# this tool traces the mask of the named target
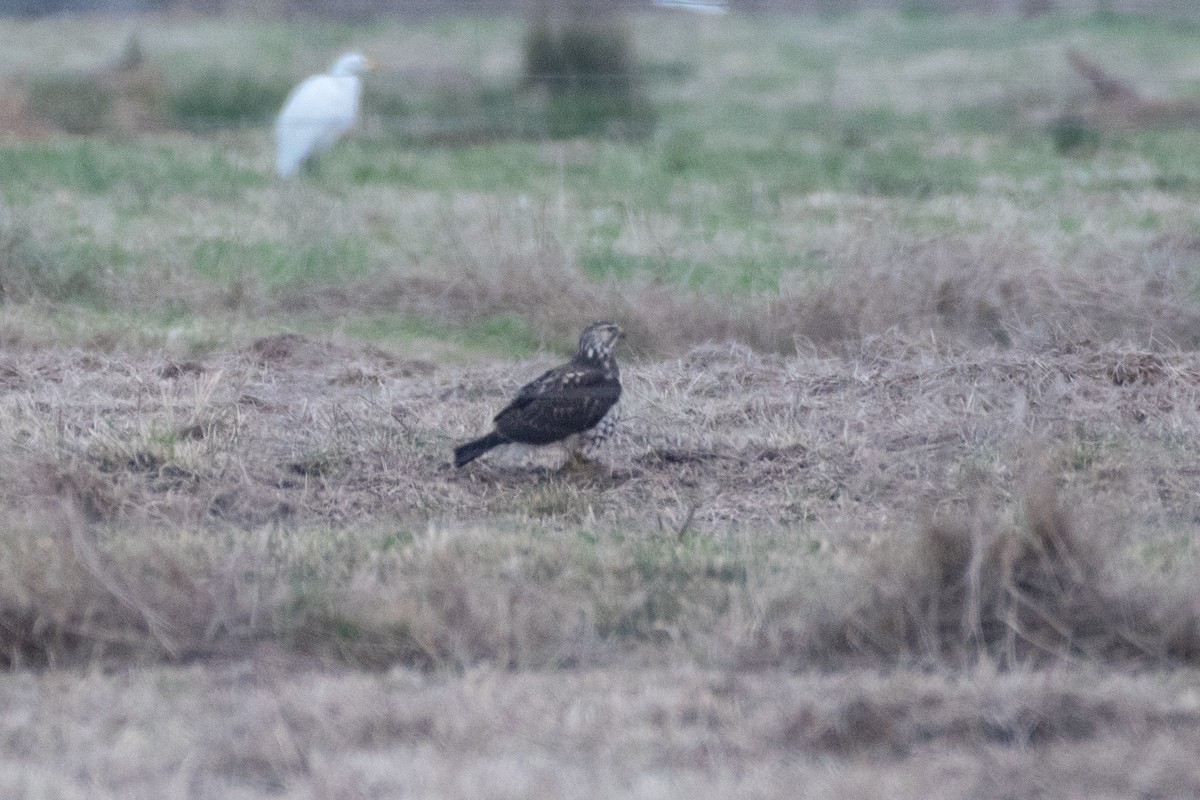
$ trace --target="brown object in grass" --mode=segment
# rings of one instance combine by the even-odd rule
[[[1094,92],[1095,102],[1083,115],[1091,122],[1108,127],[1188,127],[1200,124],[1200,104],[1192,100],[1175,100],[1150,98],[1126,81],[1117,77],[1074,48],[1068,48],[1066,57],[1076,71],[1089,82]]]

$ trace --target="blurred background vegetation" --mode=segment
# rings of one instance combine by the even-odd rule
[[[141,11],[191,11],[203,13],[251,13],[270,16],[314,15],[359,22],[400,14],[423,15],[450,13],[510,13],[523,10],[542,0],[346,0],[339,2],[332,0],[3,0],[0,4],[0,13],[32,15],[72,11],[95,11],[122,13]],[[1037,14],[1059,11],[1082,11],[1128,13],[1154,13],[1198,17],[1200,11],[1191,0],[731,0],[730,7],[739,11],[842,13],[874,9],[926,12],[994,12]],[[571,0],[557,5],[578,7],[589,5],[594,9],[637,10],[647,6],[646,0]]]
[[[516,8],[410,3],[369,19],[327,19],[249,4],[208,14],[64,15],[19,19],[0,30],[0,132],[0,287],[8,303],[40,302],[75,325],[80,307],[99,325],[127,325],[130,313],[164,337],[226,315],[252,326],[336,329],[400,342],[489,330],[488,347],[518,353],[571,343],[581,317],[610,313],[627,321],[648,353],[724,336],[770,350],[792,351],[800,340],[826,344],[897,327],[1002,343],[1078,323],[1081,298],[1103,289],[1122,302],[1088,318],[1106,336],[1170,335],[1186,345],[1200,294],[1200,211],[1192,196],[1200,185],[1195,27],[1164,2],[1156,16],[1121,12],[1118,2],[1079,7],[990,4],[991,13],[940,14],[909,2],[901,9],[787,15],[736,3],[723,17],[642,5],[541,2]],[[294,183],[278,182],[272,170],[270,126],[289,89],[347,49],[362,49],[380,64],[365,80],[362,123]],[[197,347],[212,347],[237,327],[220,323],[194,335]],[[1095,91],[1105,80],[1133,88],[1110,103]],[[1105,73],[1100,85],[1087,77],[1088,57]],[[1118,309],[1130,296],[1157,307]]]
[[[564,5],[541,3],[530,7],[522,48],[523,70],[519,79],[487,83],[465,80],[435,81],[422,92],[409,84],[377,81],[364,99],[366,110],[387,133],[406,140],[477,141],[481,139],[568,137],[580,135],[638,137],[650,134],[655,119],[644,89],[631,33],[618,9],[577,3]],[[168,127],[199,133],[270,122],[296,78],[256,67],[231,69],[216,62],[169,76],[144,58],[140,37],[133,34],[118,59],[101,69],[40,72],[29,77],[25,88],[29,113],[67,133],[92,134],[108,130],[131,132]]]

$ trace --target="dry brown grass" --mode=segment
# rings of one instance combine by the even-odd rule
[[[560,355],[518,363],[434,364],[342,338],[278,334],[196,356],[187,346],[58,348],[21,330],[21,308],[5,309],[10,335],[0,365],[4,538],[0,553],[0,656],[13,671],[1,684],[12,744],[0,783],[15,796],[57,792],[67,796],[281,796],[660,796],[666,786],[700,796],[790,796],[802,784],[816,797],[928,797],[931,778],[943,797],[1033,797],[1050,785],[1061,797],[1188,796],[1197,788],[1195,665],[1200,615],[1191,592],[1200,570],[1191,530],[1200,510],[1194,442],[1200,433],[1200,360],[1149,332],[1142,346],[1088,340],[1087,331],[1131,331],[1144,320],[1098,311],[1092,328],[1014,326],[1009,347],[967,345],[990,329],[987,314],[947,313],[946,335],[869,334],[898,311],[845,277],[863,328],[822,353],[770,354],[735,343],[707,344],[662,361],[645,354],[685,342],[632,324],[635,354],[624,352],[625,419],[601,469],[561,473],[557,453],[499,453],[463,471],[449,466],[451,445],[479,431],[506,396]],[[875,279],[922,298],[940,282],[887,278],[895,258]],[[918,258],[944,265],[944,285],[964,254],[941,243]],[[981,272],[961,290],[986,298],[1004,282]],[[1028,294],[1026,308],[1058,299]],[[481,293],[510,291],[481,279]]]
[[[474,198],[452,212],[432,212],[442,201],[431,195],[403,198],[380,188],[343,209],[340,199],[318,195],[253,197],[247,208],[211,223],[231,226],[233,241],[257,242],[270,229],[270,246],[319,247],[316,220],[332,219],[336,236],[361,237],[376,206],[390,210],[376,224],[381,230],[420,224],[420,238],[448,226],[436,254],[366,271],[365,275],[271,285],[250,266],[227,282],[202,281],[169,243],[171,236],[191,237],[191,230],[151,227],[145,234],[147,275],[130,280],[85,263],[64,271],[46,267],[53,262],[53,208],[15,214],[0,235],[0,285],[9,301],[85,296],[112,310],[133,314],[169,306],[201,319],[244,321],[301,318],[324,328],[367,315],[407,315],[452,328],[476,326],[500,315],[518,316],[545,342],[570,343],[583,323],[594,318],[620,318],[641,357],[677,356],[700,344],[733,339],[761,352],[851,354],[865,338],[894,335],[963,348],[996,345],[1035,351],[1113,343],[1149,350],[1191,349],[1200,345],[1200,303],[1194,290],[1200,270],[1200,247],[1182,219],[1164,234],[1074,238],[1033,228],[1029,211],[1002,204],[995,212],[1005,219],[982,233],[939,233],[921,236],[902,231],[903,204],[839,199],[849,220],[816,238],[804,256],[812,268],[787,272],[779,292],[725,294],[652,279],[596,280],[585,275],[559,230],[572,220],[545,209],[529,214],[503,198]],[[1179,200],[1159,195],[1106,204],[1104,213],[1125,217],[1156,208],[1175,209]],[[1066,216],[1086,215],[1087,196],[1079,195],[1053,212]],[[180,200],[177,217],[191,220],[198,211]],[[972,215],[985,213],[991,200],[970,206]],[[1175,211],[1154,211],[1174,219]]]
[[[1196,657],[1196,610],[1176,586],[1195,574],[1194,548],[1176,538],[1200,510],[1192,485],[1199,466],[1188,444],[1200,422],[1200,364],[1190,355],[1109,347],[1084,351],[937,351],[896,338],[868,340],[854,358],[762,356],[735,345],[699,347],[678,361],[626,363],[626,417],[601,469],[558,473],[559,453],[502,453],[466,470],[452,469],[449,449],[484,425],[500,400],[554,357],[520,365],[438,367],[363,348],[288,333],[201,362],[50,351],[4,362],[0,410],[8,435],[3,502],[10,513],[5,649],[10,664],[193,658],[242,651],[272,640],[299,654],[375,668],[397,663],[430,668],[488,663],[515,669],[605,663],[624,647],[683,649],[704,663],[726,663],[730,640],[751,662],[784,666],[984,661],[1011,668],[1051,660],[1189,665]],[[933,519],[919,536],[908,533],[921,514]],[[1032,495],[1023,488],[1034,473],[1047,476]]]
[[[5,571],[4,592],[0,598],[1,658],[8,669],[145,663],[163,660],[181,661],[222,651],[232,642],[244,644],[267,629],[255,611],[270,609],[275,586],[260,568],[261,559],[241,545],[216,557],[199,551],[196,543],[149,535],[109,548],[100,533],[87,524],[77,504],[66,498],[76,494],[76,487],[63,487],[66,496],[48,512],[22,519],[6,518],[3,566]]]
[[[627,369],[627,419],[609,456],[615,471],[564,485],[603,519],[640,518],[644,509],[685,508],[689,485],[706,494],[696,522],[735,520],[752,527],[838,519],[858,503],[857,517],[916,511],[922,498],[957,494],[974,471],[1008,492],[1028,459],[1022,452],[1026,440],[1048,441],[1058,475],[1106,503],[1119,495],[1148,520],[1189,519],[1196,507],[1186,490],[1195,463],[1184,443],[1196,424],[1197,363],[1192,355],[1112,346],[1089,350],[939,352],[894,336],[866,340],[852,357],[768,357],[734,345],[700,347],[677,361],[635,363]],[[110,523],[146,519],[179,526],[223,522],[248,529],[271,521],[330,524],[450,516],[467,520],[526,513],[531,475],[521,468],[454,471],[447,460],[449,448],[487,423],[498,402],[558,357],[549,354],[530,363],[445,368],[397,357],[382,349],[288,335],[199,361],[166,357],[150,360],[66,350],[11,357],[3,363],[3,412],[15,450],[5,499],[14,503],[43,490],[45,482],[30,485],[28,459],[50,464],[77,482],[93,520]],[[568,518],[578,519],[580,503],[572,501]]]
[[[1097,251],[1069,272],[1056,263],[1054,250],[1014,240],[1007,233],[981,236],[942,235],[919,239],[887,232],[873,224],[831,243],[824,274],[780,295],[729,297],[650,282],[598,283],[586,278],[565,255],[547,243],[533,254],[498,255],[494,262],[431,266],[423,276],[399,276],[344,286],[308,287],[266,302],[265,312],[372,312],[428,314],[434,308],[439,319],[457,325],[475,324],[499,314],[517,313],[548,341],[570,341],[583,318],[620,318],[641,355],[675,355],[704,342],[735,340],[761,351],[790,354],[814,346],[824,352],[844,352],[867,337],[898,333],[912,337],[933,336],[947,344],[963,346],[997,345],[1039,349],[1100,342],[1130,343],[1144,348],[1173,347],[1191,350],[1200,344],[1200,307],[1193,289],[1200,266],[1200,247],[1191,236],[1163,236],[1148,248]]]
[[[1044,480],[1030,490],[1022,509],[1023,527],[1005,526],[974,505],[946,519],[930,521],[918,536],[902,538],[883,547],[870,568],[838,596],[821,598],[822,611],[815,612],[810,592],[767,608],[761,629],[745,652],[746,663],[839,666],[847,659],[865,663],[974,664],[981,662],[1008,668],[1066,662],[1150,665],[1195,665],[1200,651],[1200,612],[1190,591],[1178,586],[1165,586],[1147,575],[1132,579],[1111,535],[1098,520],[1082,523],[1083,516],[1063,508],[1051,481]]]
[[[430,669],[490,663],[514,669],[590,664],[605,647],[595,634],[593,601],[578,595],[572,581],[527,583],[488,562],[505,556],[512,543],[494,544],[494,536],[456,530],[445,536],[433,534],[386,555],[370,546],[397,536],[358,530],[359,542],[330,531],[280,533],[264,530],[233,539],[143,527],[136,538],[89,525],[66,497],[55,511],[5,524],[4,589],[0,596],[0,658],[8,669],[130,665],[246,657],[265,645],[282,648],[295,663],[343,664],[366,670],[402,665]],[[570,553],[560,546],[543,548],[542,561],[569,567]]]
[[[826,289],[810,300],[812,310],[798,317],[826,317],[829,331],[817,341],[857,340],[896,329],[916,337],[926,333],[969,345],[1010,344],[1032,349],[1100,342],[1132,343],[1144,348],[1175,347],[1195,349],[1200,310],[1192,290],[1198,266],[1196,242],[1188,237],[1168,236],[1135,251],[1106,250],[1080,256],[1074,269],[1064,270],[1047,250],[1000,233],[975,237],[940,236],[914,240],[874,233],[848,237],[833,256],[835,266]]]
[[[585,797],[652,797],[679,792],[702,798],[738,796],[793,797],[800,786],[806,796],[822,798],[1039,797],[1051,786],[1059,797],[1189,796],[1199,788],[1193,764],[1200,725],[1190,678],[1052,672],[1000,675],[983,670],[967,679],[945,672],[735,675],[687,668],[509,674],[480,668],[452,678],[397,671],[383,675],[353,675],[290,669],[266,650],[250,662],[127,674],[12,676],[0,683],[10,748],[0,785],[15,796],[150,797],[177,792],[194,797]],[[67,709],[78,723],[63,724]]]

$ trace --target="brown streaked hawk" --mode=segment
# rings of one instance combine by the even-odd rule
[[[454,449],[455,467],[461,467],[495,447],[510,443],[545,445],[578,435],[578,444],[586,456],[612,434],[617,416],[616,406],[622,391],[618,366],[612,352],[623,335],[621,327],[609,322],[594,322],[581,332],[577,353],[568,363],[546,372],[520,389],[512,402],[494,417],[494,431]]]

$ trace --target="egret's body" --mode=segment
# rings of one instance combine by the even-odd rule
[[[333,65],[328,74],[313,75],[301,82],[288,96],[276,122],[277,170],[284,177],[294,174],[304,160],[325,150],[354,125],[360,112],[361,82],[357,73],[369,67],[367,59],[359,53],[349,53],[340,57]]]

